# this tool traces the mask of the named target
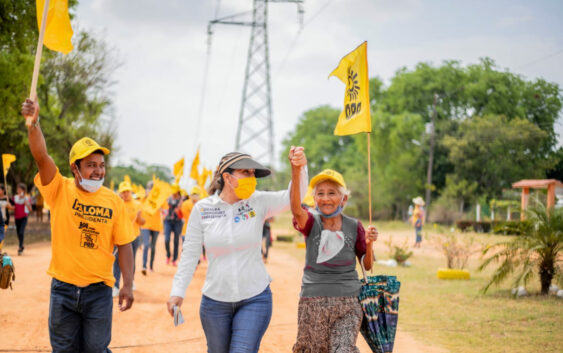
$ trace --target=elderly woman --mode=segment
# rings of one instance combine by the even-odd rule
[[[269,285],[271,279],[267,272],[261,257],[262,228],[265,220],[289,208],[289,189],[275,192],[255,191],[257,178],[269,176],[270,170],[253,160],[250,155],[233,152],[223,156],[215,172],[209,192],[210,196],[201,200],[195,204],[189,218],[183,250],[178,269],[175,275],[169,300],[167,304],[169,313],[173,316],[175,308],[182,305],[184,295],[193,275],[204,244],[207,253],[208,265],[200,308],[200,318],[207,340],[208,352],[213,353],[244,352],[258,352],[261,340],[269,324],[272,313],[272,295]],[[291,151],[291,170],[305,180],[301,188],[306,190],[306,161],[302,146]]]
[[[378,234],[374,226],[369,226],[366,233],[360,221],[342,214],[343,208],[348,198],[349,193],[342,175],[335,171],[328,169],[313,177],[309,186],[312,190],[316,212],[308,211],[301,206],[299,188],[291,187],[291,209],[295,228],[305,236],[306,244],[306,257],[298,310],[298,330],[297,341],[293,347],[293,353],[326,353],[331,352],[346,353],[359,352],[356,343],[362,320],[362,311],[358,298],[361,286],[356,269],[356,258],[363,262],[366,269],[371,269],[373,260],[372,243],[377,240]],[[300,175],[292,172],[292,184],[299,185]]]

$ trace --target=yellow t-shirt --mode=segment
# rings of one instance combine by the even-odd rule
[[[152,215],[143,210],[141,216],[145,219],[145,223],[142,227],[143,229],[147,229],[155,231],[160,232],[163,230],[163,224],[162,217],[160,209]]]
[[[47,273],[58,280],[82,287],[94,283],[103,282],[112,288],[115,281],[112,269],[114,261],[113,251],[115,245],[123,245],[131,242],[135,239],[132,226],[128,219],[124,203],[119,196],[104,186],[94,193],[83,191],[76,187],[74,180],[63,177],[57,169],[56,177],[47,185],[42,185],[39,173],[35,177],[34,182],[42,194],[51,211],[51,231],[52,257]]]
[[[183,227],[181,234],[184,235],[186,234],[188,220],[194,205],[192,199],[187,199],[189,200],[184,201],[181,206],[181,210],[184,222]]]
[[[141,203],[138,201],[133,199],[129,201],[124,201],[125,207],[129,218],[133,227],[134,233],[137,237],[140,233],[140,225],[136,222],[138,211],[141,210]]]

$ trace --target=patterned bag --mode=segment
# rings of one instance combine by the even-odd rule
[[[374,353],[392,353],[397,326],[398,318],[400,282],[393,276],[380,275],[367,277],[365,271],[362,258],[361,264],[364,277],[361,281],[362,285],[359,297],[360,302],[364,315],[361,326],[360,332]]]
[[[0,255],[0,289],[7,289],[9,286],[13,290],[11,281],[15,281],[15,274],[14,265],[12,261],[11,257],[5,253]]]

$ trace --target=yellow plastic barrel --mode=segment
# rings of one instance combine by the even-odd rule
[[[469,271],[460,269],[455,269],[439,268],[437,272],[437,275],[438,279],[459,279],[468,280],[470,279],[470,275]]]

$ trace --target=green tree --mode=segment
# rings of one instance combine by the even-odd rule
[[[133,159],[132,163],[128,165],[119,165],[111,167],[108,171],[105,179],[109,182],[113,181],[117,185],[124,180],[124,175],[129,175],[132,182],[144,186],[148,181],[152,180],[153,175],[162,180],[170,183],[174,181],[174,178],[172,174],[172,170],[167,166],[155,164],[148,164],[138,159]]]
[[[41,125],[45,135],[49,151],[63,174],[69,174],[68,153],[73,143],[80,137],[89,136],[111,149],[115,138],[111,122],[111,102],[107,90],[111,85],[110,77],[116,66],[116,62],[107,49],[104,42],[93,37],[85,31],[74,35],[73,42],[75,49],[67,56],[44,49],[37,92],[41,111]],[[20,113],[21,102],[28,96],[37,37],[37,25],[35,11],[35,0],[0,0],[0,88],[0,152],[5,153],[14,153],[18,159],[12,166],[8,175],[10,182],[24,182],[31,185],[36,169],[29,152],[25,122]],[[76,4],[77,0],[69,0],[69,7],[72,11]]]
[[[503,188],[510,188],[512,183],[520,179],[541,178],[545,176],[545,170],[553,166],[554,160],[544,158],[541,147],[543,141],[548,138],[548,134],[525,119],[513,119],[509,121],[505,116],[496,115],[484,117],[474,117],[461,123],[458,133],[453,136],[445,136],[442,142],[449,151],[449,160],[454,166],[458,180],[465,180],[469,183],[476,182],[478,186],[476,192],[491,197],[497,197],[501,195]]]
[[[527,283],[538,274],[541,285],[541,294],[548,294],[550,284],[557,273],[561,273],[563,262],[561,254],[563,247],[563,208],[554,208],[548,209],[542,204],[538,202],[536,206],[527,211],[527,218],[532,224],[523,235],[517,237],[510,241],[500,243],[485,249],[483,255],[489,255],[480,266],[478,270],[482,270],[494,263],[499,264],[490,280],[484,288],[485,293],[493,284],[498,285],[511,275],[515,274],[514,286]]]

